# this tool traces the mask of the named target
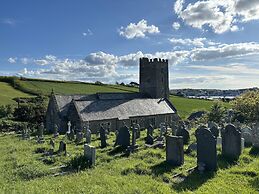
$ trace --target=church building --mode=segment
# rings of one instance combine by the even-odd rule
[[[133,124],[139,124],[141,128],[146,128],[151,124],[155,127],[159,127],[160,123],[165,123],[169,125],[178,120],[177,110],[169,100],[169,83],[168,60],[160,59],[156,59],[141,58],[140,63],[139,92],[135,93],[99,93],[87,95],[59,95],[51,94],[46,115],[46,127],[49,132],[53,131],[54,126],[57,125],[60,133],[66,133],[68,121],[70,121],[73,127],[77,130],[81,130],[89,124],[91,130],[94,134],[98,131],[101,125],[109,126],[110,130],[114,131],[124,125],[130,126]]]

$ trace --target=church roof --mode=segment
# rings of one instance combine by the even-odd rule
[[[99,100],[101,99],[90,101],[74,101],[74,105],[75,105],[83,121],[113,119],[117,118],[121,120],[126,119],[133,117],[144,116],[148,116],[164,114],[174,114],[175,110],[172,106],[170,102],[165,99],[161,99],[139,98],[133,99],[123,99],[111,100],[113,99],[105,100]]]
[[[77,109],[79,114],[83,121],[94,120],[101,120],[118,118],[119,119],[126,119],[132,117],[145,116],[163,114],[171,114],[176,112],[176,111],[172,104],[168,100],[164,99],[155,99],[147,98],[139,93],[96,93],[98,94],[86,95],[54,95],[60,114],[63,117],[67,116],[69,108],[72,102],[73,102]]]

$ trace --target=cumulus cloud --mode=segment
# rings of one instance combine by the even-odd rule
[[[90,29],[86,29],[88,30],[82,33],[82,34],[84,37],[93,35],[93,33]]]
[[[189,46],[203,47],[204,45],[207,41],[207,39],[206,38],[202,38],[186,39],[176,38],[172,38],[168,40],[170,41],[170,42],[174,44]]]
[[[148,25],[146,20],[143,19],[137,23],[131,23],[126,27],[121,27],[119,31],[119,34],[124,37],[128,39],[141,38],[147,37],[146,36],[146,34],[156,34],[160,33],[159,28],[153,25]]]
[[[216,0],[218,1],[210,0],[202,1],[200,0],[193,3],[189,2],[184,9],[183,6],[184,1],[180,0],[177,0],[175,4],[174,10],[178,17],[182,19],[186,24],[199,29],[204,29],[207,27],[211,28],[214,32],[220,34],[229,31],[238,31],[239,27],[236,25],[243,22],[247,22],[253,20],[259,20],[259,0],[230,0],[226,1],[224,0]]]
[[[172,25],[173,29],[175,30],[179,30],[181,26],[180,23],[176,22],[175,21]]]
[[[8,62],[11,63],[16,63],[17,58],[10,57],[9,59],[8,57]]]
[[[240,56],[244,56],[254,54],[258,54],[259,52],[259,45],[258,43],[250,42],[248,43],[244,43],[226,44],[222,44],[218,46],[209,47],[205,48],[196,48],[191,51],[191,53],[190,58],[194,61],[201,61],[217,59],[226,58],[236,57]]]

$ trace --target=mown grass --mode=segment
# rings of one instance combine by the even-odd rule
[[[7,83],[3,82],[0,82],[0,105],[13,104],[15,103],[15,101],[11,99],[18,97],[30,97],[31,95],[25,93],[15,89]]]
[[[27,140],[20,140],[18,135],[6,135],[2,134],[0,137],[0,187],[2,193],[193,193],[255,193],[259,192],[259,156],[249,153],[251,148],[246,148],[239,160],[235,163],[229,163],[223,159],[219,154],[218,167],[218,171],[214,173],[209,173],[200,174],[195,171],[189,174],[187,170],[196,166],[196,156],[195,152],[185,156],[185,162],[183,166],[179,167],[173,167],[165,163],[165,149],[145,148],[144,141],[145,131],[142,131],[141,137],[137,142],[140,146],[139,150],[129,156],[125,155],[121,150],[113,148],[115,136],[112,132],[108,139],[109,147],[102,149],[99,147],[100,141],[94,134],[92,145],[97,146],[97,159],[95,167],[82,169],[79,165],[71,169],[51,169],[54,167],[66,164],[70,164],[76,160],[81,160],[83,152],[83,144],[77,145],[73,142],[68,142],[64,136],[60,136],[55,140],[56,144],[55,150],[57,150],[57,144],[61,139],[67,142],[68,156],[60,156],[56,155],[52,158],[48,156],[43,156],[42,150],[49,150],[48,144],[51,137],[47,135],[45,144],[37,144],[35,139]],[[66,171],[71,173],[63,176],[52,176],[57,172]],[[182,173],[181,177],[176,179],[172,176],[179,173]],[[192,129],[192,134],[191,141],[195,141]],[[217,153],[220,154],[220,148]]]

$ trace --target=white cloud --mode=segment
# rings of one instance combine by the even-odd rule
[[[180,14],[183,8],[184,0],[176,0],[175,4],[174,5],[174,9],[175,13],[179,14],[179,12]]]
[[[89,29],[87,29],[87,31],[82,33],[82,34],[84,37],[93,35],[93,32]]]
[[[11,18],[2,18],[4,19],[0,19],[0,22],[7,25],[12,26],[14,26],[17,22],[17,21]]]
[[[16,63],[17,58],[10,57],[8,60],[9,63]]]
[[[27,64],[30,62],[30,59],[26,57],[24,57],[20,59],[21,63],[26,65]]]
[[[180,23],[176,22],[175,21],[172,25],[173,29],[175,30],[179,30],[181,26]]]
[[[259,20],[259,0],[216,0],[218,1],[212,0],[200,0],[193,3],[188,3],[184,9],[182,0],[177,0],[175,4],[175,12],[186,24],[191,26],[195,28],[202,29],[204,30],[207,26],[211,28],[214,32],[220,34],[229,31],[238,31],[239,27],[237,24],[239,24],[243,22],[247,22],[253,20]]]
[[[254,54],[258,54],[259,52],[259,43],[249,42],[247,43],[243,43],[227,44],[223,44],[216,46],[204,48],[196,48],[191,51],[191,54],[190,58],[194,61],[199,61],[212,60],[226,58],[236,57],[240,56],[244,56]]]
[[[137,23],[138,24],[132,23],[131,23],[126,27],[121,27],[119,31],[119,34],[124,37],[128,39],[141,38],[147,37],[146,36],[146,34],[156,34],[160,33],[159,28],[153,25],[148,25],[146,20],[142,19],[142,20]]]
[[[168,40],[170,41],[170,42],[174,44],[183,45],[194,46],[199,47],[203,47],[204,45],[207,41],[207,39],[205,38],[200,38],[188,39],[184,39],[178,38],[180,39],[172,38]]]

